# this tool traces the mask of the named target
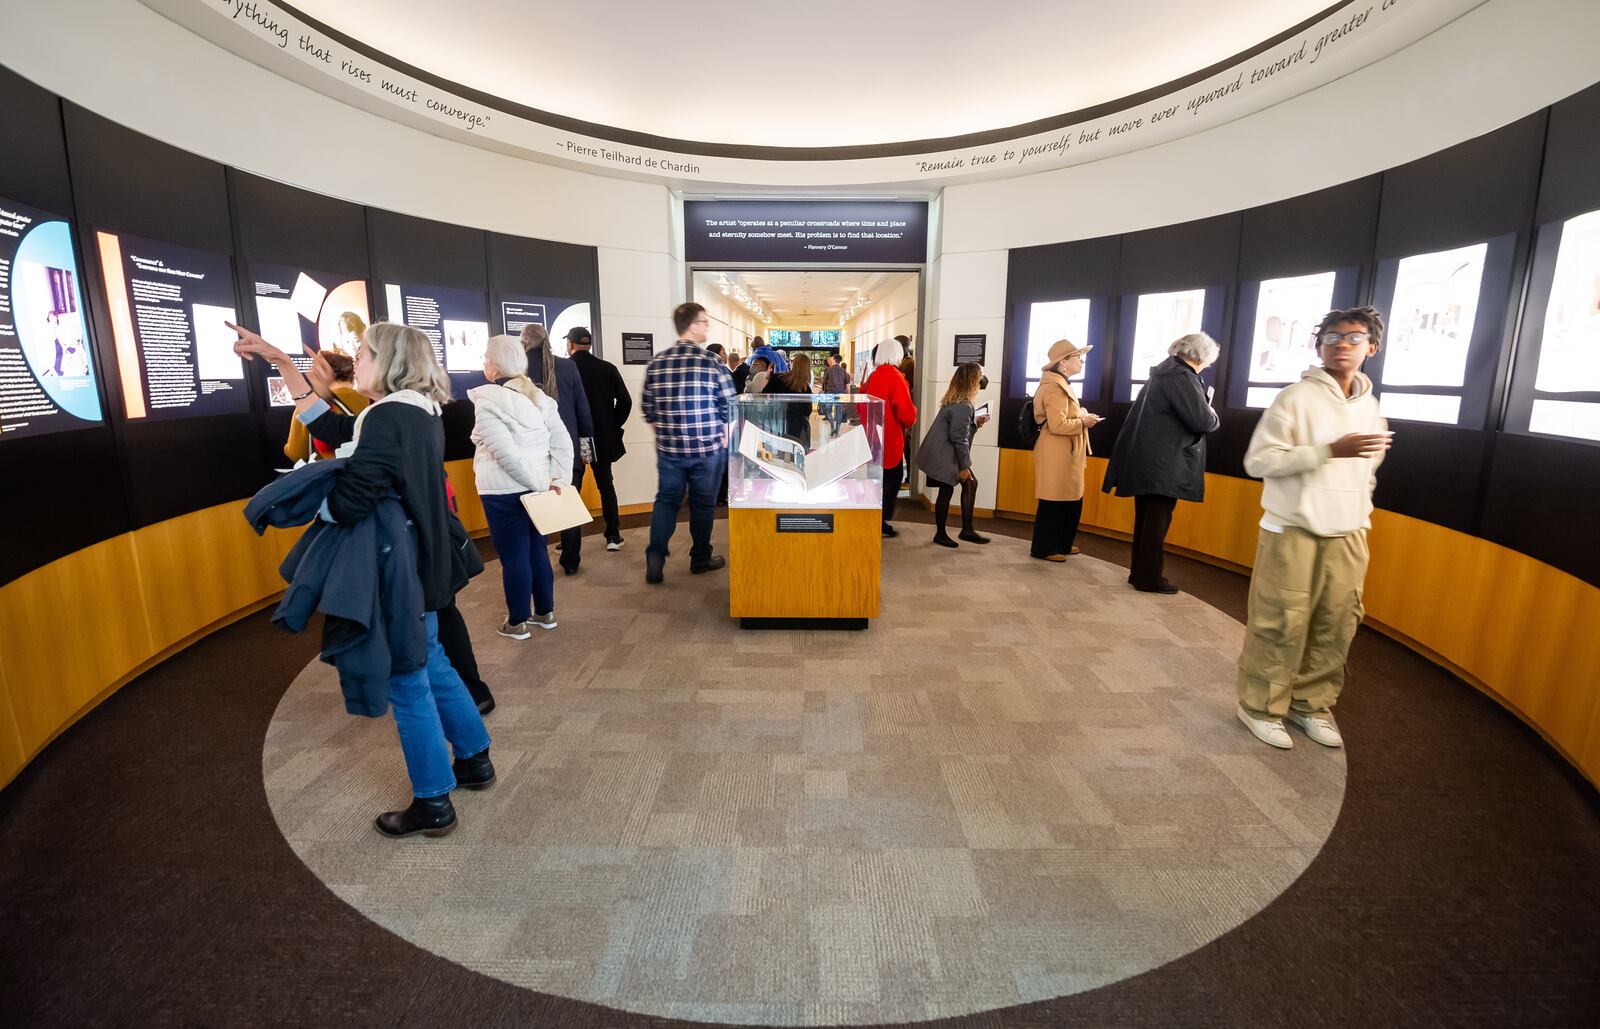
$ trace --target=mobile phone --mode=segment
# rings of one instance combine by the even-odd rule
[[[975,418],[984,418],[990,416],[990,404],[986,402],[977,408],[975,412]]]

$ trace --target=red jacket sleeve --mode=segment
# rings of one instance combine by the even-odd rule
[[[894,394],[890,404],[891,414],[900,424],[905,429],[910,429],[915,425],[917,414],[916,408],[912,402],[909,386],[903,376],[897,376]]]

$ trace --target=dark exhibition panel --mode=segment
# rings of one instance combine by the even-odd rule
[[[212,254],[220,267],[229,268],[234,247],[224,166],[153,140],[75,106],[63,104],[66,134],[86,265],[97,266],[99,273],[87,276],[98,354],[108,382],[120,364],[96,241],[100,232],[143,238],[173,247]],[[123,449],[123,483],[135,528],[248,495],[267,480],[269,472],[259,459],[258,432],[243,380],[239,382],[230,412],[158,419],[130,418],[126,402],[107,405]],[[236,284],[222,281],[211,306],[239,310]]]
[[[1112,337],[1118,344],[1101,364],[1102,368],[1116,370],[1110,397],[1119,404],[1131,401],[1129,382],[1144,380],[1149,366],[1165,358],[1164,348],[1158,359],[1140,360],[1134,351],[1140,296],[1189,290],[1205,290],[1201,327],[1214,338],[1223,340],[1226,326],[1230,323],[1238,255],[1240,215],[1232,214],[1127,234],[1123,239],[1119,270],[1120,316]],[[1214,366],[1201,376],[1210,385],[1221,386],[1218,377],[1223,369]]]
[[[1219,360],[1220,429],[1208,440],[1208,466],[1213,473],[1244,476],[1243,459],[1259,410],[1245,406],[1250,382],[1251,344],[1256,331],[1256,312],[1263,285],[1270,280],[1332,272],[1336,279],[1329,306],[1352,306],[1366,287],[1378,211],[1381,177],[1373,176],[1243,212],[1239,247],[1237,312]]]
[[[282,346],[288,341],[272,337],[258,309],[256,284],[269,267],[292,269],[331,282],[349,280],[365,283],[364,295],[369,324],[372,307],[366,209],[360,205],[305,191],[230,168],[227,172],[237,250],[241,258],[242,313],[249,323],[269,333],[269,341]],[[262,459],[269,468],[286,464],[282,447],[292,415],[292,406],[257,403],[262,423]],[[248,366],[252,393],[260,397],[267,388],[268,367],[253,360]]]
[[[487,291],[487,271],[485,233],[478,230],[372,208],[369,212],[368,223],[375,295],[383,284],[418,283],[455,289]]]
[[[498,305],[502,296],[526,294],[535,289],[545,295],[593,300],[599,296],[598,273],[598,253],[594,247],[525,238],[490,232],[487,236],[488,272],[492,304]],[[594,335],[594,349],[598,353],[602,344],[600,325],[586,325]]]
[[[389,310],[391,301],[385,298],[385,288],[400,287],[404,297],[420,291],[438,302],[444,320],[456,312],[465,320],[488,322],[487,275],[487,245],[483,231],[371,208],[368,219],[373,275],[372,290],[383,318],[401,320],[402,312]],[[454,403],[445,406],[446,460],[470,457],[473,419],[470,405]],[[484,381],[481,374],[459,373],[446,362],[458,398],[464,396],[465,389]],[[467,309],[452,313],[450,301]]]
[[[0,473],[39,499],[0,511],[7,538],[29,541],[0,555],[1,584],[85,547],[186,513],[246,498],[286,463],[282,449],[291,411],[265,365],[235,361],[222,321],[229,314],[283,344],[300,319],[307,362],[339,310],[363,312],[368,322],[388,316],[384,283],[473,298],[487,313],[492,279],[495,295],[569,298],[599,308],[597,253],[593,247],[521,238],[375,210],[238,171],[156,141],[75,106],[1,68],[0,100],[33,143],[0,161],[0,202],[70,223],[76,264],[61,281],[81,283],[98,417],[35,418],[0,440]],[[471,457],[472,406],[460,401],[446,407],[447,458]],[[475,376],[451,369],[459,397]],[[267,318],[268,301],[277,306],[277,321]]]
[[[1115,330],[1117,279],[1123,237],[1113,236],[1038,247],[1014,249],[1009,253],[1005,364],[1003,375],[1006,382],[1020,383],[1039,374],[1028,357],[1029,317],[1032,303],[1084,298],[1090,302],[1089,329],[1091,338],[1108,339]],[[1001,447],[1021,447],[1015,431],[1019,412],[1025,402],[1022,389],[1006,389],[1002,395],[999,426]],[[1085,398],[1100,399],[1102,388],[1109,385],[1110,378],[1101,374],[1104,361],[1086,362],[1083,392]],[[1101,437],[1098,430],[1093,439],[1097,445]]]
[[[0,548],[0,583],[8,582],[33,568],[133,528],[120,487],[122,472],[111,428],[103,421],[61,431],[0,440],[0,479],[12,485],[27,502],[0,505],[0,532],[8,540],[28,543]],[[32,141],[31,146],[11,148],[0,165],[0,206],[15,201],[74,221],[75,214],[58,98],[0,67],[0,99],[19,135]],[[105,365],[99,364],[100,411],[106,410]],[[75,271],[82,282],[85,263],[81,251]]]
[[[1550,299],[1562,222],[1600,209],[1600,143],[1600,87],[1592,87],[1551,107],[1534,219],[1538,234],[1514,357],[1513,386],[1506,395],[1505,432],[1496,435],[1493,454],[1481,490],[1483,506],[1480,533],[1486,538],[1560,567],[1592,583],[1600,583],[1600,547],[1595,546],[1596,511],[1600,509],[1600,446],[1528,434],[1530,412],[1536,399],[1600,403],[1600,392],[1543,393],[1534,388],[1547,303]]]
[[[1600,550],[1592,546],[1592,514],[1600,505],[1600,445],[1527,433],[1540,331],[1562,220],[1600,208],[1600,137],[1591,130],[1600,118],[1600,86],[1483,136],[1379,175],[1232,215],[1125,235],[1014,250],[1011,256],[1007,311],[1008,353],[1001,446],[1018,447],[1014,424],[1031,370],[1021,366],[1031,304],[1115,293],[1121,305],[1089,338],[1107,352],[1101,364],[1117,370],[1116,380],[1084,383],[1085,405],[1108,416],[1092,437],[1096,454],[1108,454],[1128,407],[1134,301],[1144,292],[1208,288],[1206,328],[1225,349],[1215,371],[1221,428],[1208,439],[1208,472],[1243,477],[1242,458],[1264,402],[1246,406],[1257,299],[1264,281],[1325,273],[1333,279],[1328,307],[1370,302],[1384,311],[1394,302],[1405,259],[1472,247],[1459,261],[1482,271],[1465,366],[1428,381],[1383,352],[1366,367],[1383,394],[1402,393],[1419,404],[1450,404],[1439,421],[1390,415],[1397,439],[1377,483],[1379,507],[1485,538],[1536,557],[1589,582],[1600,584]],[[1220,326],[1212,318],[1211,296],[1229,297]],[[1600,395],[1567,392],[1550,398],[1597,401]],[[1384,381],[1386,358],[1394,381]]]

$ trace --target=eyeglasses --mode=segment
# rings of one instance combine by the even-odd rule
[[[1354,346],[1363,346],[1368,344],[1371,338],[1370,333],[1363,331],[1356,331],[1347,333],[1329,332],[1322,333],[1319,338],[1320,344],[1326,346],[1335,346],[1343,341],[1347,341]]]

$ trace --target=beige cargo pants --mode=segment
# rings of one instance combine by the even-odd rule
[[[1363,618],[1362,589],[1369,555],[1366,529],[1340,537],[1320,537],[1300,529],[1287,526],[1281,534],[1261,528],[1250,590],[1245,643],[1238,664],[1237,690],[1240,705],[1252,714],[1282,717],[1292,709],[1308,713],[1333,707],[1343,686],[1345,662],[1350,644]]]

